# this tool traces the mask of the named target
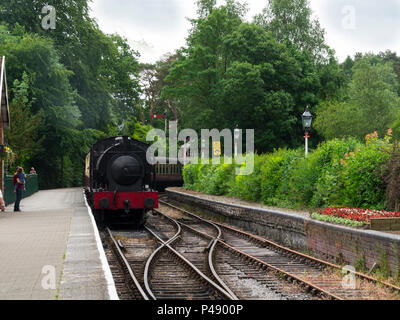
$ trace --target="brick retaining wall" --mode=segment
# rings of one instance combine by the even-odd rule
[[[169,199],[180,204],[187,205],[206,214],[216,216],[221,220],[262,236],[294,249],[312,252],[316,256],[333,260],[341,260],[352,265],[359,264],[365,256],[366,267],[370,268],[376,263],[382,261],[385,254],[390,269],[394,272],[400,265],[400,236],[376,231],[356,229],[314,220],[300,215],[267,209],[234,204],[230,204],[202,198],[203,197],[173,190],[166,190]]]

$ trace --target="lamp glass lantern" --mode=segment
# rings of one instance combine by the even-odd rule
[[[311,128],[313,117],[309,110],[309,107],[307,107],[305,112],[303,113],[302,118],[303,127],[306,132],[308,132]]]
[[[306,133],[305,134],[305,156],[307,159],[308,155],[308,146],[309,132],[311,128],[312,122],[313,117],[309,110],[309,108],[307,105],[306,111],[303,113],[302,118],[303,127]]]

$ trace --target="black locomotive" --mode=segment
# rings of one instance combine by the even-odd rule
[[[86,158],[85,181],[86,179],[86,192],[88,199],[92,206],[95,214],[102,224],[106,221],[109,216],[115,216],[122,217],[130,222],[137,227],[142,226],[145,222],[145,218],[148,211],[154,208],[158,208],[158,193],[153,189],[154,183],[154,168],[146,161],[146,153],[149,145],[125,136],[123,137],[114,137],[99,141],[93,145]]]

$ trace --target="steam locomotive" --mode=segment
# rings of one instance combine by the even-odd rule
[[[158,208],[158,194],[154,189],[154,180],[155,178],[153,166],[146,161],[146,153],[149,145],[140,141],[135,140],[129,137],[112,137],[95,143],[86,157],[85,174],[86,193],[88,201],[93,208],[96,219],[103,225],[112,217],[119,217],[119,221],[125,220],[137,227],[145,225],[147,212],[154,208]]]

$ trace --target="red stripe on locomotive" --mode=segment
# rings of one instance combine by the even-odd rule
[[[129,209],[147,209],[158,208],[158,192],[117,192],[114,196],[114,192],[94,192],[94,208],[97,209],[115,210],[126,209],[125,202],[127,199],[129,202]],[[149,208],[145,206],[145,199],[153,199],[154,205]],[[103,199],[108,199],[108,208],[105,208],[100,205],[100,201]],[[116,198],[114,202],[114,197]]]

